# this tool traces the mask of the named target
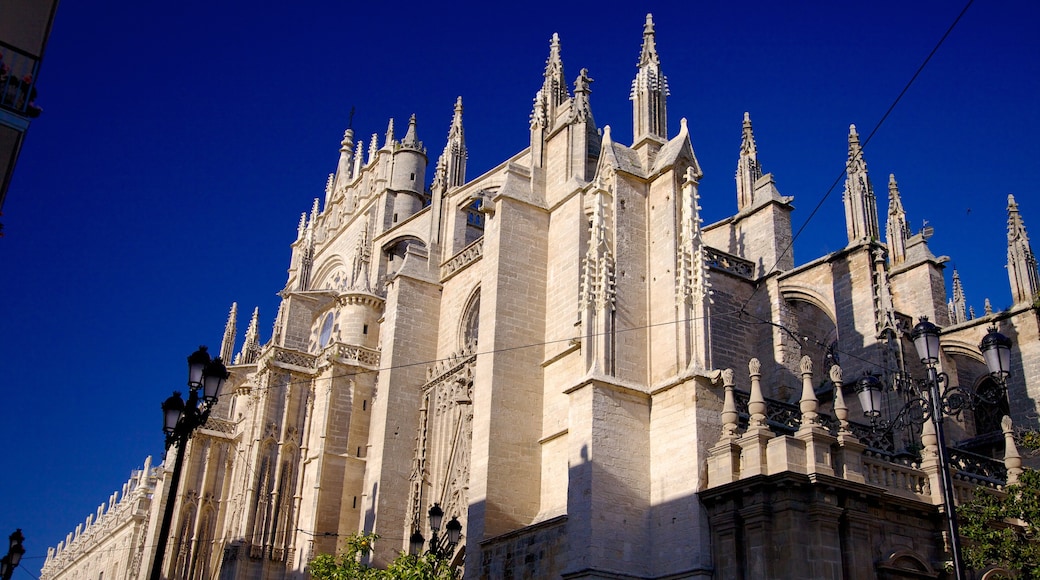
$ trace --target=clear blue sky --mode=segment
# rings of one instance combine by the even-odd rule
[[[443,9],[435,3],[309,2],[263,9],[262,3],[186,1],[160,4],[114,1],[61,3],[37,88],[44,113],[31,127],[4,209],[5,238],[0,239],[0,348],[5,416],[0,422],[6,467],[0,480],[0,535],[21,526],[27,538],[25,568],[35,575],[46,553],[125,481],[146,456],[162,454],[159,403],[184,382],[184,358],[201,343],[217,349],[230,303],[239,301],[242,331],[253,306],[260,306],[262,340],[268,340],[299,217],[323,191],[352,105],[358,136],[382,135],[391,116],[401,128],[413,112],[433,162],[443,146],[456,96],[463,96],[470,178],[490,168],[528,144],[528,118],[553,32],[560,32],[566,75],[572,81],[583,66],[591,71],[593,117],[623,143],[631,137],[629,90],[639,52],[645,12],[654,11],[662,62],[672,91],[668,106],[671,135],[685,116],[705,175],[701,188],[704,218],[710,223],[735,212],[734,174],[743,111],[751,111],[764,170],[774,173],[781,194],[795,196],[795,226],[800,226],[843,169],[850,122],[866,137],[962,8],[962,2],[933,1],[689,3],[641,7],[491,8],[485,3]],[[896,174],[915,231],[927,220],[936,230],[930,246],[937,255],[949,255],[961,274],[969,302],[981,313],[985,296],[999,309],[1010,303],[1005,264],[1006,194],[1015,193],[1031,233],[1040,237],[1040,199],[1035,178],[1040,157],[1040,44],[1034,31],[1040,8],[1035,1],[976,2],[867,147],[866,155],[884,224],[888,173]],[[797,264],[845,246],[840,184],[796,243]]]

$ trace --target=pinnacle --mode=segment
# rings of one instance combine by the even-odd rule
[[[417,138],[416,125],[416,117],[414,113],[410,117],[407,131],[405,136],[402,140],[401,145],[407,147],[416,148],[419,146],[419,142]]]
[[[646,17],[643,34],[644,38],[642,48],[640,59],[638,65],[641,67],[651,63],[659,63],[659,58],[656,50],[656,46],[654,26],[652,14],[648,13]]]

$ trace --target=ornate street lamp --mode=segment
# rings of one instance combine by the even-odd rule
[[[172,446],[177,446],[177,454],[169,485],[169,490],[162,523],[159,531],[150,579],[160,580],[176,500],[176,496],[187,442],[196,429],[205,424],[212,408],[216,404],[221,387],[230,375],[220,357],[211,359],[206,346],[200,346],[198,350],[188,357],[188,380],[189,394],[187,402],[183,400],[179,391],[174,391],[172,396],[162,403],[163,419],[163,430],[166,435],[166,451]]]
[[[19,564],[26,550],[23,546],[24,536],[19,528],[9,536],[9,549],[6,555],[0,561],[0,577],[3,580],[10,580],[14,570]]]
[[[451,557],[461,538],[462,525],[454,515],[446,525],[444,536],[438,535],[443,521],[444,513],[440,505],[436,503],[427,511],[432,534],[428,552],[433,555],[439,560],[445,560]],[[417,529],[409,538],[409,555],[416,556],[422,552],[425,539]]]
[[[903,379],[899,382],[909,395],[909,399],[892,420],[880,419],[879,404],[883,384],[875,377],[867,375],[858,380],[855,387],[865,414],[869,417],[875,430],[882,431],[900,430],[929,421],[933,423],[937,438],[938,451],[937,455],[944,511],[947,516],[948,531],[955,578],[961,580],[965,578],[955,506],[953,483],[949,467],[949,453],[946,446],[943,424],[946,416],[958,416],[962,411],[974,409],[983,404],[993,404],[1006,395],[1006,380],[1009,375],[1011,340],[991,327],[979,346],[991,376],[999,385],[998,389],[980,392],[959,386],[950,388],[948,375],[937,371],[940,353],[939,339],[940,329],[922,316],[920,321],[911,331],[910,335],[922,363],[926,366],[928,375],[924,380]]]

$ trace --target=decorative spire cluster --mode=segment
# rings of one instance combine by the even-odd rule
[[[855,125],[850,125],[848,156],[844,197],[849,245],[868,240],[877,240],[879,236],[878,220],[875,195],[870,181],[859,138]]]

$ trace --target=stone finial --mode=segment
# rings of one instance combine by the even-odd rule
[[[842,368],[838,365],[832,365],[829,371],[830,380],[837,385],[842,383]]]
[[[839,365],[833,365],[830,369],[829,374],[835,390],[833,407],[835,415],[839,422],[839,434],[850,434],[851,431],[848,419],[848,408],[845,402],[842,388],[843,384],[842,377],[842,371]]]
[[[813,371],[813,364],[811,358],[808,356],[803,356],[800,362],[800,371],[803,376],[807,374],[811,375]]]
[[[799,404],[802,417],[801,418],[803,427],[809,425],[817,424],[818,418],[818,400],[815,394],[812,382],[812,362],[809,356],[803,356],[800,363],[803,385],[801,398]]]
[[[760,372],[761,364],[757,358],[752,358],[748,363],[751,383],[751,391],[748,406],[750,416],[749,423],[749,427],[765,427],[766,419],[766,404],[763,395],[760,380],[761,376]]]
[[[1022,466],[1022,461],[1014,439],[1013,424],[1011,418],[1005,415],[1001,421],[1002,430],[1005,440],[1005,449],[1004,462],[1007,469],[1007,484],[1011,485],[1017,483],[1020,475],[1023,471]]]
[[[725,388],[724,404],[721,416],[723,423],[723,428],[722,439],[735,439],[738,426],[737,422],[738,416],[734,395],[734,377],[732,369],[726,369],[719,372]]]
[[[989,315],[993,314],[993,309],[989,298],[985,298],[984,305],[984,311],[985,315]]]
[[[748,364],[749,370],[750,375],[760,375],[761,365],[760,361],[756,358],[751,358]]]

